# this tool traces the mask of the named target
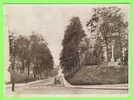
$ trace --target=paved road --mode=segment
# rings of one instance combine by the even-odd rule
[[[72,95],[77,96],[94,96],[92,95],[96,96],[96,94],[100,96],[127,96],[128,91],[127,86],[127,84],[108,85],[101,85],[85,86],[77,86],[69,87],[65,87],[61,85],[54,85],[53,82],[54,84],[54,80],[55,79],[51,78],[50,79],[38,81],[37,82],[33,82],[21,85],[16,85],[15,91],[13,94],[11,91],[11,87],[10,85],[6,86],[5,90],[6,90],[5,92],[6,96],[24,97],[31,96],[37,97],[40,96],[38,97],[47,96],[45,95],[50,96],[60,96],[58,95],[68,96]]]

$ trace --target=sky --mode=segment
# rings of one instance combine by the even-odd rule
[[[4,10],[5,26],[6,28],[4,29],[9,29],[9,30],[18,34],[29,35],[33,32],[35,32],[43,35],[44,39],[46,40],[51,51],[54,59],[55,64],[58,65],[59,63],[59,59],[62,48],[61,42],[62,42],[64,36],[64,32],[66,29],[66,27],[69,23],[71,18],[74,17],[78,16],[80,19],[84,29],[87,34],[87,30],[85,26],[87,21],[91,18],[92,14],[92,8],[98,7],[113,6],[119,6],[128,18],[128,5],[126,4],[116,4],[118,5],[113,4],[109,5],[105,4],[82,4],[64,4],[66,5],[60,4],[42,4],[30,5],[26,4],[20,5],[20,4],[18,5],[5,5]]]

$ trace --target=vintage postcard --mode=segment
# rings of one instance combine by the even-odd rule
[[[55,97],[59,96],[64,97],[98,97],[124,97],[129,95],[128,88],[128,75],[128,45],[129,9],[128,4],[5,4],[4,7],[4,58],[4,95],[7,97],[46,97],[48,96]]]

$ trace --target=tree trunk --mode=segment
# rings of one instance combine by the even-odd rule
[[[27,83],[29,81],[29,77],[30,71],[30,65],[28,65],[27,68]]]

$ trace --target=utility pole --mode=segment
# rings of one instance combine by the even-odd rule
[[[13,73],[11,74],[13,74],[12,79],[12,90],[14,93],[15,89],[15,38],[13,34],[13,63],[12,61],[13,64],[12,69]]]
[[[15,76],[15,39],[14,34],[9,31],[10,36],[9,34],[9,39],[10,45],[9,43],[10,47],[9,45],[10,49],[11,63],[11,78],[12,88],[12,92],[16,91],[15,90],[15,78],[14,80]]]

